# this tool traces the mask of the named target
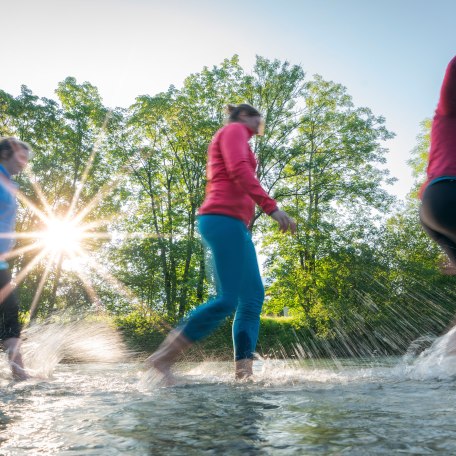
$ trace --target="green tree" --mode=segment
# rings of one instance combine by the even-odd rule
[[[331,326],[330,320],[339,314],[334,309],[335,303],[327,289],[339,281],[335,278],[342,273],[334,259],[351,250],[355,252],[368,242],[369,235],[375,228],[375,212],[389,210],[392,199],[380,185],[391,182],[387,170],[380,167],[385,161],[385,149],[381,143],[393,136],[385,127],[383,118],[374,116],[368,108],[355,108],[345,88],[338,84],[327,82],[318,76],[308,84],[305,96],[305,109],[301,117],[296,137],[293,142],[294,157],[285,169],[286,177],[278,192],[282,196],[285,209],[295,216],[298,224],[297,236],[291,238],[283,237],[271,232],[266,236],[265,252],[274,252],[267,257],[267,275],[270,282],[268,308],[277,310],[286,306],[304,315],[308,322],[317,332],[326,333]]]

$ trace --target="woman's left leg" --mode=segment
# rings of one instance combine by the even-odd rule
[[[236,376],[240,378],[251,375],[252,363],[259,333],[260,320],[260,316],[264,299],[264,288],[260,274],[256,252],[250,234],[246,234],[246,252],[244,265],[243,278],[239,300],[233,324],[233,336],[234,352],[236,364]]]

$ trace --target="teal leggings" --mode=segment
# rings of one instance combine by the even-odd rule
[[[244,223],[236,218],[220,215],[203,215],[198,217],[199,230],[206,246],[211,250],[217,293],[216,297],[201,305],[191,312],[181,326],[183,333],[189,340],[196,341],[203,339],[216,329],[227,317],[235,314],[233,325],[233,337],[235,360],[253,358],[258,337],[261,311],[264,298],[264,289],[260,274],[255,250],[250,233]]]

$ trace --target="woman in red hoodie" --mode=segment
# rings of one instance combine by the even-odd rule
[[[171,367],[179,354],[194,342],[201,340],[215,330],[228,316],[235,315],[233,325],[233,337],[235,360],[235,376],[239,379],[252,376],[252,362],[259,332],[260,315],[264,297],[264,289],[260,274],[255,250],[248,227],[254,215],[255,204],[259,205],[263,211],[277,221],[282,231],[295,231],[295,222],[284,212],[278,209],[277,204],[262,187],[255,174],[257,163],[249,144],[250,137],[259,133],[261,125],[261,114],[247,103],[228,107],[229,122],[214,135],[208,151],[206,198],[199,210],[198,227],[204,242],[212,254],[217,296],[196,308],[177,329],[171,332],[157,351],[146,360],[147,364],[157,369],[169,378]]]
[[[431,141],[429,159],[427,170],[427,180],[421,189],[422,201],[420,212],[421,223],[430,237],[438,243],[449,257],[452,269],[456,268],[456,57],[454,57],[448,65],[441,89],[439,102],[433,120],[431,134]]]

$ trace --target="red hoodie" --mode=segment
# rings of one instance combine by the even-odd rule
[[[227,125],[220,129],[214,136],[208,150],[206,198],[199,210],[199,215],[212,214],[227,215],[241,220],[248,226],[254,215],[255,202],[269,215],[277,209],[277,204],[262,187],[256,176],[257,162],[248,142],[253,134],[245,124],[235,122]]]
[[[431,132],[431,141],[429,157],[429,161],[427,169],[427,179],[420,191],[421,195],[427,185],[437,178],[446,176],[451,177],[456,177],[456,56],[448,64],[445,75],[440,94],[439,102],[433,120]]]

